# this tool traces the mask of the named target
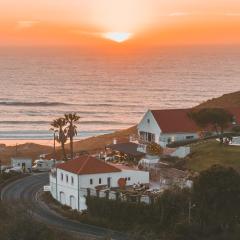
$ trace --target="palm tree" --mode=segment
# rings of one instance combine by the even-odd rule
[[[68,136],[70,140],[70,147],[71,159],[73,159],[73,139],[76,135],[77,137],[77,128],[76,124],[80,123],[79,122],[80,116],[79,116],[75,113],[68,113],[70,114],[65,114],[65,120],[67,125],[66,130],[67,134],[67,138]]]
[[[55,130],[56,134],[57,132],[56,141],[61,144],[63,159],[66,160],[67,160],[65,148],[65,144],[67,140],[67,137],[65,129],[66,124],[66,120],[63,118],[57,118],[59,119],[55,119],[51,124],[51,125]]]

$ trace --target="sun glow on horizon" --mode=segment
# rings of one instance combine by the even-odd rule
[[[111,40],[115,42],[121,43],[128,40],[132,37],[133,34],[128,32],[107,32],[103,34],[102,33],[103,38]]]
[[[43,0],[39,1],[25,0],[20,1],[18,0],[0,0],[1,4],[0,13],[0,45],[21,45],[25,46],[32,45],[79,45],[99,48],[110,45],[112,47],[110,41],[120,48],[122,44],[125,49],[140,47],[147,47],[151,45],[221,44],[240,44],[240,0],[215,0],[209,1],[195,0],[197,1],[187,0],[180,1],[148,0],[83,0],[79,1],[73,0]]]

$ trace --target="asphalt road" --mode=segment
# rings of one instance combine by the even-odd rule
[[[97,237],[103,237],[109,235],[111,232],[112,239],[120,240],[124,240],[128,239],[124,234],[117,232],[111,231],[107,229],[90,225],[85,224],[72,220],[66,218],[57,213],[51,209],[44,203],[38,199],[39,190],[40,191],[44,185],[48,185],[48,173],[43,173],[39,174],[35,174],[18,180],[14,182],[10,183],[2,189],[1,194],[1,199],[8,201],[16,201],[27,207],[25,209],[31,209],[32,213],[36,219],[46,224],[60,229],[65,231],[79,234],[84,235],[89,235]]]

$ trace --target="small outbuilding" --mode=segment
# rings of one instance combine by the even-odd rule
[[[122,158],[127,160],[134,161],[138,161],[143,157],[145,156],[145,152],[142,152],[139,148],[139,144],[138,144],[131,142],[127,142],[125,143],[121,143],[111,144],[106,146],[107,153],[109,154],[109,153],[113,155],[115,159],[119,158],[120,159]]]
[[[31,172],[32,170],[32,160],[31,158],[19,157],[14,157],[12,158],[11,159],[11,166],[14,168],[21,168],[23,172]]]

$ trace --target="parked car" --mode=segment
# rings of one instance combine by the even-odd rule
[[[47,160],[39,159],[35,161],[33,166],[32,169],[34,171],[39,171],[41,172],[48,171],[54,166],[55,162],[55,160],[51,159],[53,160]]]

